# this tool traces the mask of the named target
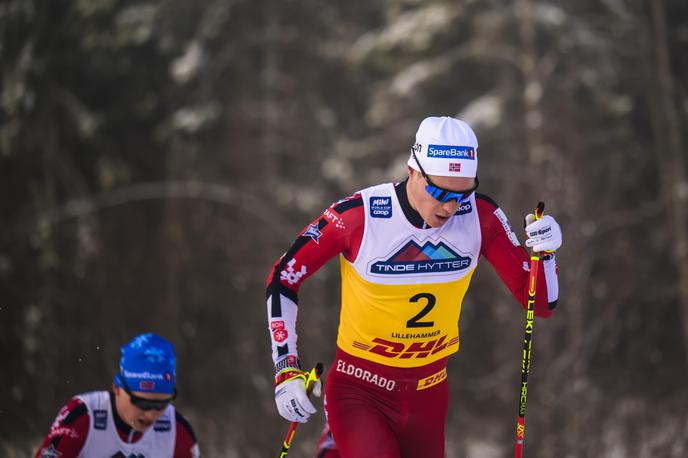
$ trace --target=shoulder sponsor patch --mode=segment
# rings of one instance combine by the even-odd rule
[[[53,423],[51,427],[57,427],[67,418],[70,413],[68,406],[63,406],[65,407],[62,407]]]
[[[391,218],[392,214],[392,208],[391,197],[370,197],[370,216],[374,218]]]
[[[507,236],[514,246],[520,246],[520,242],[519,242],[507,217],[501,208],[497,208],[494,212],[495,215],[501,223],[504,229]]]
[[[51,428],[49,435],[51,438],[58,437],[65,437],[73,439],[79,438],[79,434],[74,428],[63,426],[55,426]]]
[[[346,229],[346,226],[343,219],[335,214],[333,211],[328,208],[328,209],[325,210],[323,214],[326,219],[330,222],[334,224],[337,229]]]
[[[107,410],[93,410],[94,429],[101,430],[105,430],[107,427],[107,417],[108,413]]]

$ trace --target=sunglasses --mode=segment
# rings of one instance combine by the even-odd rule
[[[479,185],[479,180],[477,176],[475,178],[475,185],[470,189],[462,191],[455,191],[446,189],[438,186],[433,183],[423,169],[416,155],[414,148],[411,148],[411,152],[415,161],[418,166],[421,173],[426,182],[425,191],[432,197],[441,203],[445,203],[454,200],[460,202],[467,199],[475,191]]]
[[[123,386],[124,391],[129,395],[131,403],[136,407],[144,411],[150,411],[152,410],[161,411],[165,410],[170,403],[175,400],[177,396],[177,391],[175,387],[173,397],[167,399],[157,400],[147,399],[134,395],[126,383],[123,377],[118,372],[117,376]]]

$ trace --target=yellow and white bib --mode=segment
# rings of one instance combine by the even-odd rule
[[[481,236],[474,195],[460,206],[459,211],[440,228],[418,229],[407,220],[398,201],[393,184],[388,183],[361,190],[365,211],[365,228],[358,255],[353,264],[340,255],[342,286],[342,302],[337,344],[339,348],[352,355],[389,366],[402,367],[416,367],[425,365],[456,352],[459,346],[459,332],[458,323],[462,302],[478,260],[481,243]]]

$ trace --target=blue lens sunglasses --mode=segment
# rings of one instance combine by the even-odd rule
[[[445,203],[454,200],[458,202],[465,200],[476,190],[479,185],[479,180],[477,176],[475,178],[475,183],[472,188],[464,191],[453,191],[438,186],[433,183],[423,169],[416,155],[414,148],[411,148],[411,152],[415,161],[419,168],[422,175],[426,182],[425,190],[430,196],[442,203]]]

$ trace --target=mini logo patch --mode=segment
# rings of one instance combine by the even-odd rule
[[[105,430],[107,427],[107,416],[108,414],[106,410],[94,410],[93,412],[94,424],[94,428],[98,430]]]
[[[370,213],[371,217],[376,218],[391,218],[392,214],[392,210],[391,197],[370,197]]]

